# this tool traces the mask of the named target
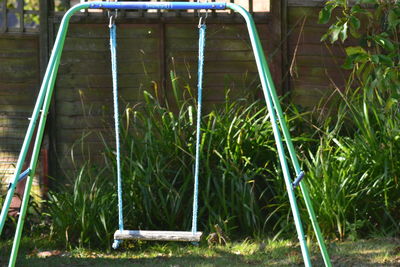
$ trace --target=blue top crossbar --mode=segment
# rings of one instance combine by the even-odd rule
[[[180,9],[226,9],[226,3],[216,2],[203,3],[195,2],[94,2],[90,4],[90,8],[111,9],[173,9],[175,10]]]

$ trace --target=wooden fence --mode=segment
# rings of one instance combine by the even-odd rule
[[[2,181],[6,182],[12,175],[29,121],[29,118],[32,112],[36,96],[38,92],[38,87],[40,79],[39,70],[39,40],[37,35],[22,35],[8,34],[0,37],[0,135],[0,177]],[[37,187],[39,180],[35,179],[34,187]],[[41,167],[39,167],[37,172],[41,172]]]
[[[284,69],[286,77],[290,77],[288,86],[290,90],[293,102],[311,109],[317,106],[321,99],[329,98],[336,89],[343,89],[345,82],[345,78],[347,74],[341,67],[344,62],[345,54],[343,46],[339,42],[332,45],[328,42],[321,42],[322,35],[327,32],[328,26],[324,25],[318,24],[318,14],[325,1],[315,0],[309,0],[305,1],[297,0],[289,0],[287,9],[287,42],[288,46],[287,49],[288,57]],[[350,44],[355,41],[350,40],[345,43]],[[351,0],[350,3],[355,2]]]
[[[29,121],[38,91],[40,80],[40,54],[41,48],[39,34],[39,19],[40,15],[39,6],[39,2],[26,5],[23,0],[4,0],[0,2],[0,116],[0,178],[4,186],[13,173],[17,159]],[[40,195],[39,184],[43,183],[43,179],[47,176],[46,164],[42,164],[43,160],[41,160],[38,167],[33,186],[33,192]],[[17,196],[13,201],[11,208],[11,212],[17,212],[19,200]],[[19,186],[16,191],[17,194],[22,194],[23,190],[23,186]],[[40,157],[47,155],[45,151]]]
[[[57,161],[49,164],[67,174],[82,162],[87,161],[89,152],[91,160],[101,159],[103,149],[102,138],[111,143],[113,139],[112,120],[112,96],[107,14],[99,12],[83,12],[73,18],[60,66],[60,74],[56,83],[55,99],[53,107],[51,142],[53,146]],[[121,113],[125,106],[133,106],[143,101],[143,90],[156,91],[160,99],[172,99],[170,72],[174,71],[179,78],[181,86],[189,85],[195,94],[197,74],[198,15],[194,12],[153,12],[134,11],[118,14],[117,24],[119,72],[119,88],[121,100]],[[226,90],[230,90],[233,97],[258,86],[257,71],[250,45],[248,34],[243,20],[231,12],[211,12],[207,19],[207,39],[205,56],[204,101],[207,107],[223,102]],[[272,13],[261,12],[254,15],[260,32],[263,44],[267,52],[274,51],[275,58],[270,58],[274,63],[274,74],[280,81],[280,61],[281,53],[279,47],[280,29],[274,29]],[[56,11],[50,23],[56,29],[61,18]],[[73,144],[85,135],[84,148]],[[71,152],[74,156],[71,161]]]
[[[84,162],[89,150],[92,158],[100,158],[102,149],[98,133],[102,133],[108,141],[113,138],[110,121],[112,115],[110,57],[109,53],[107,19],[106,13],[85,11],[73,16],[62,58],[46,134],[50,141],[50,174],[56,177],[72,172],[75,166],[70,157],[73,150],[75,162]],[[141,102],[143,90],[157,90],[159,95],[167,99],[171,98],[169,73],[172,69],[178,74],[181,84],[188,84],[194,91],[196,82],[197,18],[196,12],[152,12],[135,11],[120,13],[118,20],[118,50],[121,108]],[[340,86],[343,82],[339,66],[342,53],[340,46],[326,46],[318,40],[327,27],[317,24],[317,17],[322,1],[271,0],[270,12],[256,12],[253,8],[258,1],[249,1],[248,8],[253,12],[276,84],[281,93],[291,91],[295,102],[312,108],[320,97],[330,93],[333,89],[331,80]],[[3,32],[0,36],[0,59],[9,61],[0,67],[9,70],[0,73],[0,92],[3,96],[0,111],[6,120],[17,110],[21,116],[21,123],[13,119],[16,126],[2,123],[4,131],[0,134],[1,141],[0,154],[5,153],[3,148],[10,144],[11,138],[15,144],[11,157],[16,157],[39,86],[40,74],[44,71],[63,12],[73,2],[61,1],[59,5],[49,5],[48,0],[41,0],[40,5],[40,34],[28,29],[18,30],[2,26]],[[209,107],[224,101],[224,92],[229,89],[233,97],[258,87],[259,82],[246,28],[241,18],[230,12],[212,12],[208,18],[205,72],[205,101]],[[75,143],[84,135],[86,146],[84,153]],[[21,5],[16,8],[21,15]],[[18,72],[21,68],[26,72]]]

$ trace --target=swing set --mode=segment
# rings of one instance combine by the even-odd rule
[[[254,22],[250,14],[242,7],[233,3],[215,2],[86,2],[74,6],[67,11],[62,20],[32,115],[19,156],[13,178],[9,185],[7,193],[0,216],[0,236],[3,229],[14,192],[19,181],[27,179],[10,258],[8,266],[14,266],[16,261],[29,199],[33,178],[36,168],[48,112],[63,48],[70,19],[73,14],[82,9],[105,9],[109,11],[110,47],[113,90],[114,115],[116,147],[117,177],[119,228],[114,235],[113,249],[118,248],[121,242],[126,239],[199,242],[203,233],[197,230],[198,190],[200,151],[200,124],[202,101],[202,88],[206,26],[206,15],[199,17],[198,89],[198,107],[196,127],[196,146],[192,219],[192,231],[158,231],[128,230],[124,228],[121,169],[120,156],[117,67],[116,30],[115,19],[117,15],[117,10],[137,9],[142,10],[150,9],[183,10],[191,9],[196,10],[218,10],[230,9],[237,12],[245,19],[265,99],[272,125],[276,145],[285,183],[287,190],[305,266],[312,266],[298,207],[295,195],[295,190],[299,185],[317,239],[325,266],[332,266],[311,202],[306,184],[302,182],[304,174],[300,167],[272,79]],[[25,160],[36,129],[37,130],[30,162],[28,169],[22,171],[22,167]],[[295,179],[292,180],[285,153],[284,142],[295,172]]]

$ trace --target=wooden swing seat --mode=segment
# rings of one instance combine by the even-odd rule
[[[199,242],[202,236],[202,232],[197,232],[194,234],[190,231],[160,231],[138,230],[122,230],[124,231],[117,230],[114,234],[114,239],[117,240],[135,239],[136,240],[171,241],[195,242]]]

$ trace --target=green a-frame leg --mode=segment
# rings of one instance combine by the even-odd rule
[[[15,172],[7,193],[0,216],[0,236],[3,229],[14,192],[22,171],[22,166],[25,160],[36,128],[37,132],[33,148],[32,156],[28,170],[24,171],[28,176],[22,203],[10,259],[9,266],[14,266],[16,261],[20,241],[34,174],[36,168],[48,112],[52,97],[57,73],[70,19],[73,14],[82,9],[159,9],[231,9],[242,15],[246,22],[260,78],[265,99],[273,128],[274,135],[280,161],[298,236],[305,266],[311,266],[311,262],[300,217],[288,163],[285,156],[284,143],[282,139],[282,133],[297,179],[294,183],[300,186],[313,228],[315,232],[325,265],[330,267],[331,263],[329,257],[311,202],[306,184],[301,181],[302,173],[278,98],[253,19],[249,13],[239,5],[228,3],[211,2],[207,3],[193,2],[86,2],[75,6],[66,12],[60,26],[52,52],[26,134],[17,163]]]

